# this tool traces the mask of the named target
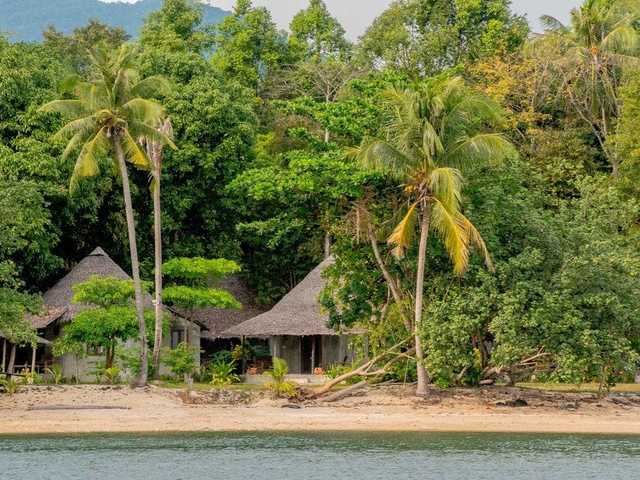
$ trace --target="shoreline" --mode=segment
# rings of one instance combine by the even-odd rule
[[[396,393],[379,392],[330,404],[293,405],[265,398],[243,403],[239,401],[232,405],[216,404],[184,404],[175,391],[156,389],[138,391],[125,388],[95,387],[36,388],[10,397],[0,396],[0,436],[39,435],[114,434],[290,433],[352,432],[407,433],[578,434],[624,436],[640,436],[640,405],[622,405],[609,401],[588,402],[586,398],[576,410],[565,410],[529,399],[529,405],[523,408],[503,407],[467,395],[449,394],[448,398],[423,401]]]

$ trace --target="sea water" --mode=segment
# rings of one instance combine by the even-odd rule
[[[601,479],[640,479],[640,437],[560,435],[386,433],[327,433],[237,433],[134,435],[24,436],[0,437],[0,478],[10,480],[163,480],[212,479],[337,480],[341,479],[384,480],[418,479],[449,480],[512,480],[549,479],[572,480]]]

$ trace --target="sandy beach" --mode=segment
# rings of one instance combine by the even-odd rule
[[[0,434],[35,434],[125,432],[281,431],[363,431],[491,432],[574,433],[603,434],[640,434],[640,403],[622,398],[600,400],[591,395],[558,396],[550,394],[541,396],[525,392],[495,392],[466,395],[461,391],[422,400],[412,398],[407,392],[373,391],[364,396],[350,398],[331,404],[315,403],[297,404],[266,398],[228,399],[226,403],[209,403],[205,393],[194,396],[196,404],[186,404],[176,391],[154,387],[143,390],[133,390],[127,387],[89,386],[39,386],[26,389],[11,397],[0,395]],[[512,406],[509,397],[523,398],[527,405]]]

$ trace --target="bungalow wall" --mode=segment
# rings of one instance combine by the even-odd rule
[[[354,354],[349,348],[350,337],[345,335],[340,336],[334,335],[320,335],[316,336],[270,336],[271,355],[284,359],[287,363],[291,374],[311,374],[316,367],[326,368],[332,364],[350,363],[354,359]]]
[[[55,360],[62,366],[63,376],[69,380],[78,376],[79,382],[95,382],[96,378],[94,372],[97,364],[104,361],[105,357],[104,354],[96,355],[89,355],[78,358],[72,354],[67,354]],[[200,353],[199,349],[200,345],[201,329],[197,324],[190,323],[189,332],[189,341],[192,346],[198,347],[198,351],[194,355],[194,359],[198,368],[200,365]],[[168,335],[163,336],[163,348],[173,348],[176,346],[172,344],[172,332],[184,332],[184,328],[186,321],[180,318],[174,318]],[[160,375],[170,375],[171,373],[168,367],[161,363],[160,371]],[[125,344],[125,348],[135,347],[138,342],[130,341]]]

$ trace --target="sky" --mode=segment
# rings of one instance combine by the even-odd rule
[[[324,0],[332,14],[343,24],[349,38],[355,40],[362,35],[375,18],[386,9],[393,0]],[[512,10],[520,14],[525,14],[536,31],[541,31],[538,20],[541,15],[546,14],[556,17],[564,23],[568,20],[571,9],[579,5],[583,0],[512,0]],[[308,5],[308,0],[252,0],[255,6],[266,6],[272,13],[274,19],[281,28],[286,29],[295,14]],[[237,0],[204,0],[205,2],[230,11]],[[134,2],[138,0],[102,0],[108,2],[119,1]]]
[[[392,0],[324,0],[333,15],[337,17],[346,29],[350,38],[354,40],[360,36],[377,16],[385,10]],[[568,18],[570,10],[579,4],[582,0],[512,0],[512,8],[516,13],[526,14],[535,30],[539,27],[537,20],[542,14],[549,14],[565,22]],[[287,28],[292,17],[300,10],[308,6],[308,0],[254,0],[254,5],[265,6],[270,9],[275,20],[281,28]],[[234,4],[236,0],[207,0],[213,5],[230,10]]]

